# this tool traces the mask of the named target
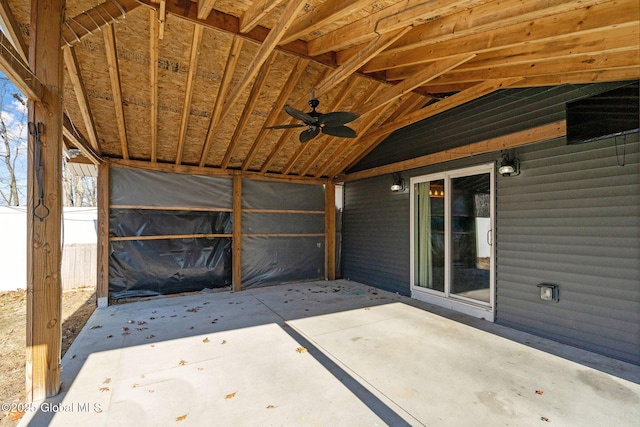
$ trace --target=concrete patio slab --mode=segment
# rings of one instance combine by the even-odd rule
[[[97,309],[63,359],[62,392],[23,417],[20,426],[187,426],[374,426],[379,425],[472,426],[637,426],[640,419],[640,367],[590,353],[353,282],[313,282],[250,289],[239,293],[211,292],[136,302]]]

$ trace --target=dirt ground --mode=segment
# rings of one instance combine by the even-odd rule
[[[4,404],[19,403],[25,403],[26,305],[26,292],[22,290],[14,291],[0,292],[0,403]],[[81,288],[63,292],[62,311],[62,352],[63,356],[86,322],[93,312],[95,307],[95,288]],[[15,426],[20,418],[20,413],[10,413],[3,410],[0,413],[0,427]]]

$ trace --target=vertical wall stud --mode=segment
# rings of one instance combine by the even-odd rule
[[[233,250],[232,257],[232,276],[233,292],[242,290],[242,179],[241,175],[234,175],[233,180],[233,231],[232,246]]]

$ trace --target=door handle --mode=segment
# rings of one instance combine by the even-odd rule
[[[492,229],[489,229],[487,232],[486,238],[487,242],[488,245],[492,246]]]

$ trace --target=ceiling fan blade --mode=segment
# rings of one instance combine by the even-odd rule
[[[306,130],[301,132],[299,136],[299,140],[301,143],[305,143],[309,141],[315,137],[320,133],[320,127],[313,126]]]
[[[315,118],[305,113],[294,108],[287,104],[284,108],[287,113],[293,117],[304,122],[304,123],[309,124],[316,123],[317,121]]]
[[[301,124],[286,124],[284,125],[277,125],[266,127],[266,129],[288,129],[293,128],[304,127],[307,125]]]
[[[353,138],[357,137],[356,131],[346,126],[326,126],[322,128],[322,132],[328,135],[339,137],[348,138]]]
[[[334,127],[343,125],[352,121],[358,118],[360,114],[349,112],[329,112],[331,113],[322,114],[318,119],[319,123],[328,126]]]

